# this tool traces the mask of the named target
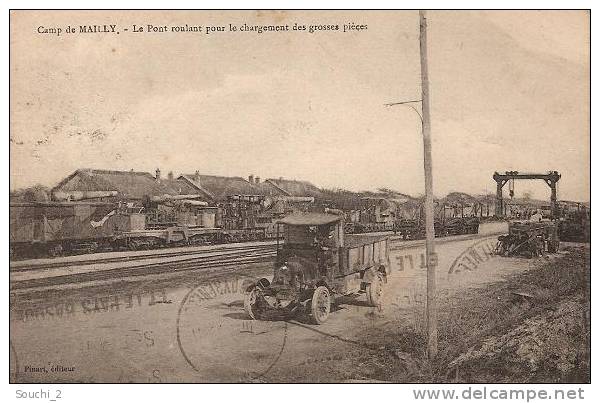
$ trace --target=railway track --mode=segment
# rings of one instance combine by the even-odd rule
[[[94,257],[92,254],[88,259],[83,259],[67,261],[62,260],[50,262],[32,262],[22,261],[10,262],[10,273],[31,271],[32,270],[44,270],[56,268],[63,268],[77,266],[94,265],[111,263],[130,262],[149,259],[160,258],[165,258],[194,255],[199,254],[208,254],[216,252],[224,251],[259,250],[272,248],[275,242],[267,242],[257,245],[251,245],[221,246],[209,249],[193,250],[171,250],[160,253],[151,253],[120,256],[102,257]],[[393,244],[399,244],[396,248],[401,249],[424,243],[424,240],[405,240],[392,234],[390,239]],[[436,242],[441,243],[451,241],[457,237],[464,239],[478,238],[481,234],[470,234],[468,235],[459,235],[441,238],[438,238]],[[381,234],[391,234],[391,232],[382,232]],[[402,245],[406,242],[406,246]]]
[[[93,258],[81,260],[51,262],[24,264],[20,262],[10,267],[10,273],[25,272],[36,270],[44,270],[77,266],[94,265],[113,263],[130,262],[143,260],[156,259],[195,255],[205,255],[217,252],[221,252],[255,250],[263,250],[272,249],[274,245],[270,244],[254,245],[250,246],[246,245],[223,247],[219,247],[210,249],[178,251],[170,251],[162,253],[154,253],[98,258]]]
[[[272,261],[276,254],[275,250],[270,251],[243,251],[226,255],[202,256],[196,256],[189,258],[166,262],[157,262],[103,270],[36,278],[18,281],[11,281],[10,290],[19,290],[31,288],[51,286],[73,283],[83,283],[93,281],[120,279],[157,274],[173,273],[197,270],[206,270],[267,262]]]

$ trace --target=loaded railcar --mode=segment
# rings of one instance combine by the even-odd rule
[[[119,228],[127,228],[132,217],[116,214],[115,203],[93,202],[21,202],[19,203],[10,203],[10,228],[9,232],[11,256],[16,255],[46,255],[54,256],[64,252],[87,251],[92,251],[105,246],[105,244]]]
[[[577,242],[590,242],[591,226],[591,212],[589,207],[582,203],[565,201],[561,201],[558,203],[559,207],[559,226],[558,231],[560,239],[564,241]]]
[[[254,227],[253,223],[248,223],[245,219],[239,221],[232,219],[231,205],[208,206],[205,202],[182,199],[180,200],[161,200],[157,203],[146,203],[146,207],[143,211],[145,218],[145,223],[144,227],[132,228],[116,235],[115,239],[118,246],[130,249],[148,249],[167,246],[178,245],[211,244],[247,241],[265,239],[264,230]]]
[[[222,220],[223,238],[223,242],[231,242],[252,241],[266,238],[265,226],[259,224],[260,219],[264,210],[265,202],[265,196],[257,195],[245,195],[239,194],[228,196],[225,202],[221,203],[219,207],[220,215]],[[267,216],[267,222],[271,222],[271,217]]]
[[[238,194],[228,196],[226,201],[220,205],[224,240],[232,242],[266,239],[273,239],[277,236],[276,221],[293,212],[306,211],[314,204],[314,197],[281,196],[249,195]]]
[[[404,239],[409,240],[425,238],[425,225],[423,203],[413,204],[407,208],[394,210],[390,208],[386,211],[382,211],[378,205],[364,205],[362,210],[347,212],[346,217],[345,232],[352,233],[388,232],[392,231]],[[434,222],[435,236],[440,237],[451,235],[476,234],[479,230],[480,219],[470,213],[465,214],[465,207],[436,202]],[[363,199],[370,201],[374,199]]]

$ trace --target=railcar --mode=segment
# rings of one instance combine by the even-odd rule
[[[9,233],[11,257],[24,255],[33,256],[47,255],[54,256],[65,253],[82,252],[90,251],[104,247],[116,231],[127,228],[130,218],[126,215],[116,214],[114,203],[94,202],[19,202],[10,204]]]
[[[424,217],[421,215],[416,218],[407,219],[405,218],[399,218],[392,222],[369,223],[361,222],[348,222],[344,225],[346,233],[354,234],[378,232],[393,232],[404,240],[425,239],[425,226]],[[444,217],[436,216],[434,223],[435,236],[440,237],[452,235],[475,234],[479,233],[479,227],[480,221],[479,217]]]

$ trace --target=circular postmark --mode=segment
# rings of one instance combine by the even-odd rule
[[[184,297],[178,309],[176,324],[176,334],[178,347],[187,365],[200,375],[203,381],[210,382],[244,381],[253,382],[265,377],[276,364],[284,351],[288,334],[288,324],[284,321],[264,321],[251,319],[244,309],[244,301],[248,288],[254,285],[258,279],[247,276],[238,275],[220,280],[202,282],[191,289]]]
[[[471,272],[477,270],[479,266],[494,256],[494,252],[497,241],[497,237],[486,237],[474,243],[462,251],[453,261],[449,267],[448,272],[448,276],[449,276],[463,272]]]

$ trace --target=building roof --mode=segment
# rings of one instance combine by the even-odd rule
[[[372,199],[375,201],[378,199],[384,199],[389,204],[393,204],[396,208],[400,208],[406,206],[411,206],[416,204],[420,204],[420,200],[414,197],[394,190],[388,189],[381,189],[376,192],[371,192],[367,191],[361,193],[361,199],[365,200]],[[388,206],[388,208],[392,208],[392,206]]]
[[[278,221],[278,223],[297,226],[314,225],[316,226],[330,224],[341,220],[341,216],[337,215],[321,213],[294,213],[289,215]]]
[[[257,195],[262,194],[259,188],[250,183],[242,177],[230,177],[211,175],[202,175],[197,173],[195,174],[185,174],[180,176],[179,179],[182,179],[213,200],[224,200],[230,195],[237,195],[241,194],[246,195]]]
[[[440,201],[445,204],[449,204],[468,205],[475,204],[479,202],[475,197],[463,192],[451,192],[445,197]]]
[[[323,199],[323,195],[319,188],[307,181],[291,180],[280,178],[278,179],[267,179],[264,183],[272,186],[276,189],[280,191],[282,195],[293,196],[311,196],[319,199]]]
[[[477,200],[481,203],[493,204],[496,200],[496,195],[494,194],[489,193],[487,194],[479,195],[475,196]]]
[[[117,191],[120,197],[127,199],[141,199],[147,196],[161,195],[198,194],[198,190],[184,181],[174,179],[162,178],[157,180],[154,176],[147,172],[101,170],[97,169],[79,169],[61,181],[52,191],[61,191],[65,192],[74,191]]]

